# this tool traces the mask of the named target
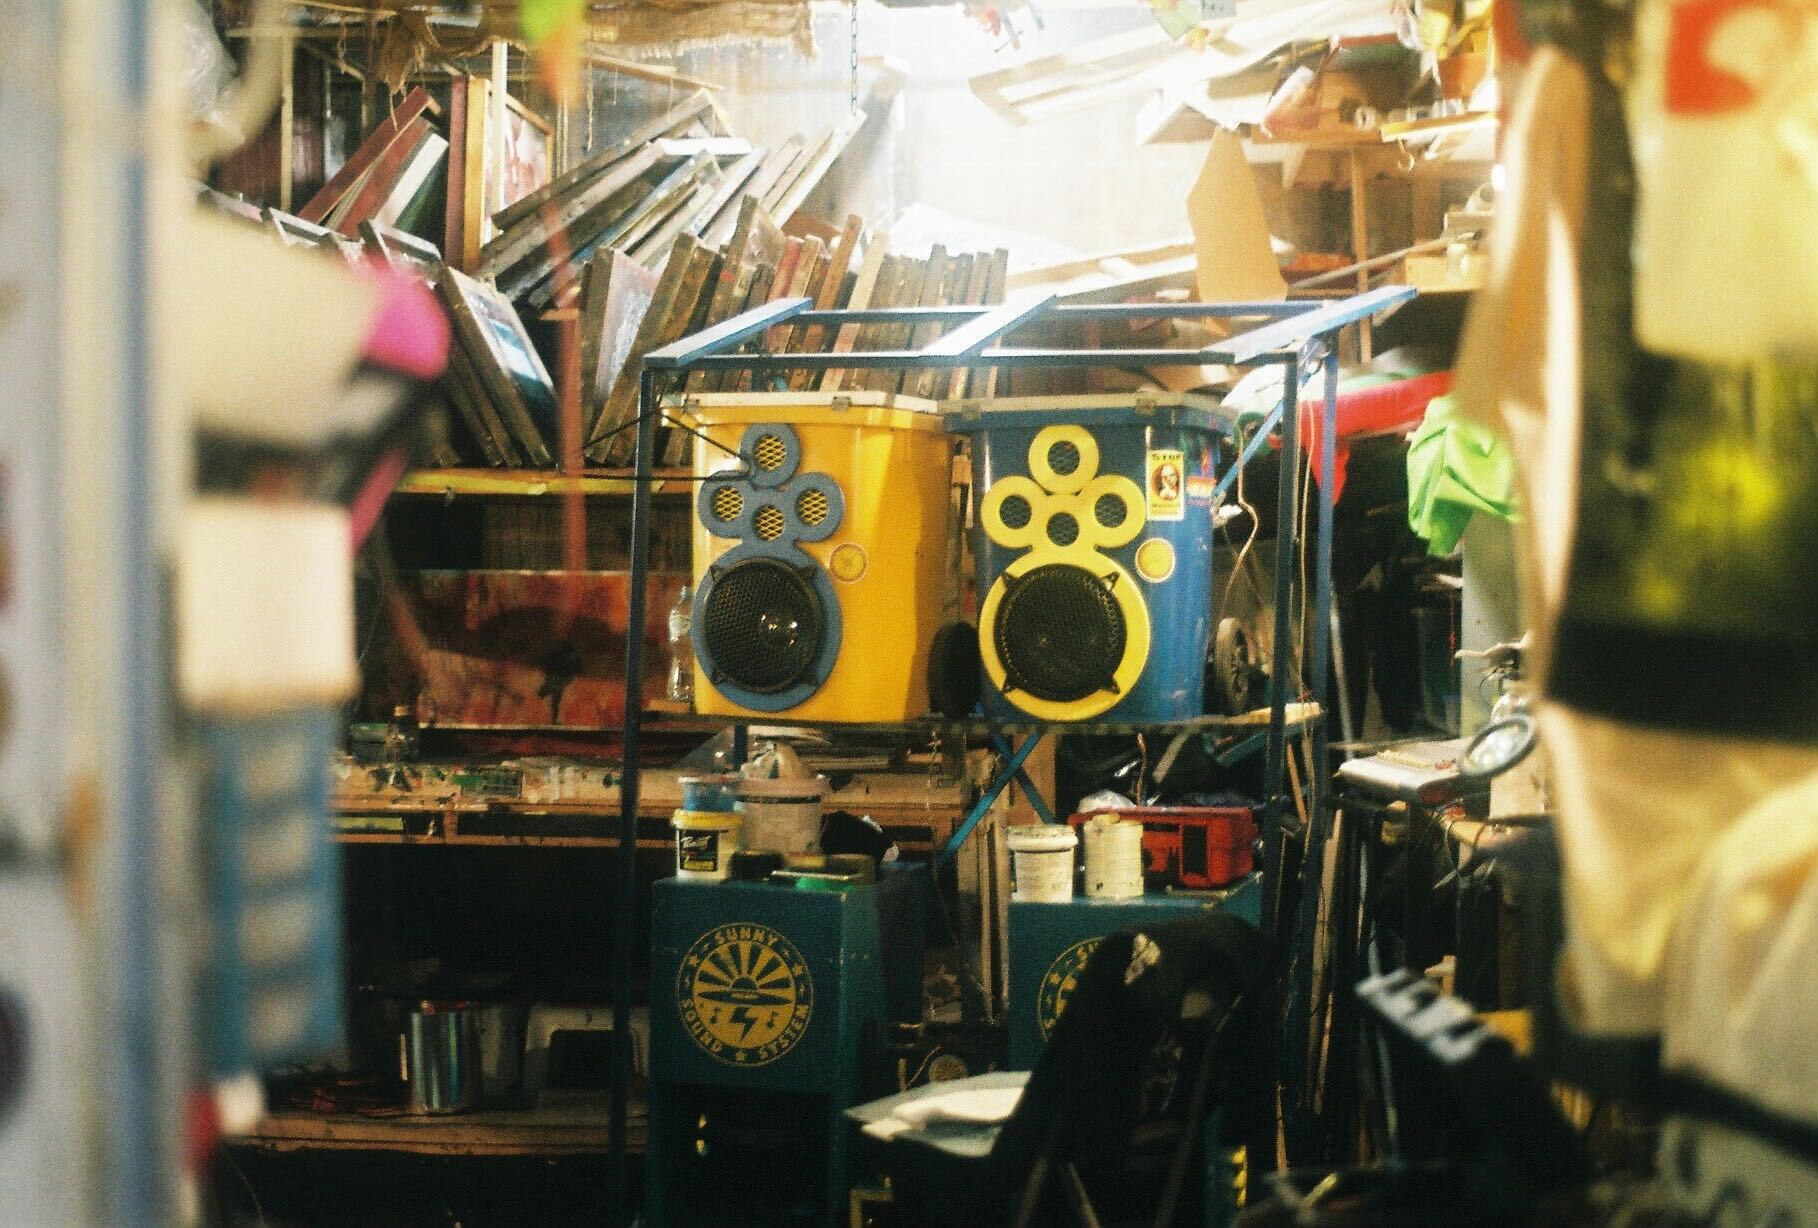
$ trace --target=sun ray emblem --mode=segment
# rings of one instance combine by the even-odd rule
[[[701,935],[683,956],[677,976],[677,1000],[682,1022],[694,1042],[711,1056],[732,1066],[761,1066],[775,1061],[790,1051],[806,1031],[813,1007],[812,977],[800,951],[779,931],[754,923],[735,923],[716,927]]]

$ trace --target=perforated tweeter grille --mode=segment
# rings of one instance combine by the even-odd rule
[[[743,497],[739,490],[730,486],[721,486],[712,493],[711,500],[711,509],[713,516],[722,521],[729,522],[736,519],[743,509]]]
[[[830,511],[830,505],[827,495],[820,490],[810,489],[799,497],[796,506],[797,515],[803,524],[812,527],[817,527],[825,521]]]
[[[808,580],[794,568],[776,559],[754,558],[734,565],[717,578],[699,614],[717,685],[729,683],[758,694],[775,694],[796,685],[810,674],[820,649],[826,621],[821,603]]]
[[[1127,517],[1128,510],[1124,500],[1116,495],[1107,494],[1099,496],[1094,505],[1094,516],[1100,526],[1107,528],[1115,528],[1123,524]]]
[[[758,438],[753,447],[753,459],[757,466],[764,471],[774,471],[784,464],[788,455],[788,449],[783,439],[775,434],[764,434]]]
[[[1050,564],[1036,567],[1019,577],[1005,576],[1005,592],[994,627],[994,646],[1006,673],[1005,694],[1021,691],[1046,702],[1072,703],[1107,689],[1117,690],[1113,677],[1124,655],[1127,633],[1124,615],[1111,590],[1116,576],[1102,577],[1074,564]]]
[[[1065,476],[1073,474],[1078,470],[1081,460],[1081,456],[1078,446],[1070,440],[1060,440],[1050,446],[1048,454],[1048,465],[1054,473]]]
[[[770,504],[759,508],[754,518],[754,531],[759,539],[766,542],[773,542],[781,536],[786,526],[785,515],[780,509]]]

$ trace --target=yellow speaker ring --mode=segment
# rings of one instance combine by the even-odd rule
[[[1134,481],[1124,475],[1110,474],[1096,478],[1084,488],[1076,498],[1080,506],[1080,520],[1085,529],[1085,540],[1095,548],[1110,549],[1125,545],[1140,533],[1146,520],[1142,490]]]
[[[1041,486],[1052,492],[1069,494],[1083,489],[1097,474],[1100,456],[1096,440],[1085,428],[1072,425],[1055,425],[1041,429],[1032,442],[1028,457],[1030,473]]]
[[[1027,477],[1014,475],[1002,478],[993,483],[982,500],[979,511],[980,522],[988,538],[996,544],[1009,549],[1024,549],[1041,543],[1046,518],[1037,515],[1049,498],[1036,483]]]
[[[982,663],[990,683],[1002,693],[1009,674],[996,650],[996,622],[1007,588],[1006,577],[1017,577],[1037,567],[1061,561],[1088,567],[1099,575],[1113,578],[1108,588],[1125,620],[1125,652],[1113,675],[1114,687],[1070,702],[1048,701],[1020,692],[1009,698],[1011,704],[1041,721],[1072,722],[1088,720],[1110,709],[1132,690],[1143,673],[1150,651],[1152,630],[1146,603],[1131,575],[1112,559],[1101,555],[1082,562],[1077,553],[1034,550],[1013,561],[992,584],[979,610],[979,642]]]

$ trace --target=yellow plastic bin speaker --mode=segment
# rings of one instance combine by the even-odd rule
[[[685,416],[695,427],[696,512],[692,635],[696,661],[696,711],[717,715],[787,714],[804,720],[881,723],[921,717],[929,710],[926,667],[948,594],[947,547],[952,446],[932,403],[886,394],[757,393],[700,395],[686,400]]]

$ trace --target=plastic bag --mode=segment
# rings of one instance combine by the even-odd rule
[[[227,101],[236,77],[233,63],[217,35],[211,18],[199,2],[182,5],[184,52],[182,82],[190,118],[197,123],[212,126],[222,126],[228,124]]]

